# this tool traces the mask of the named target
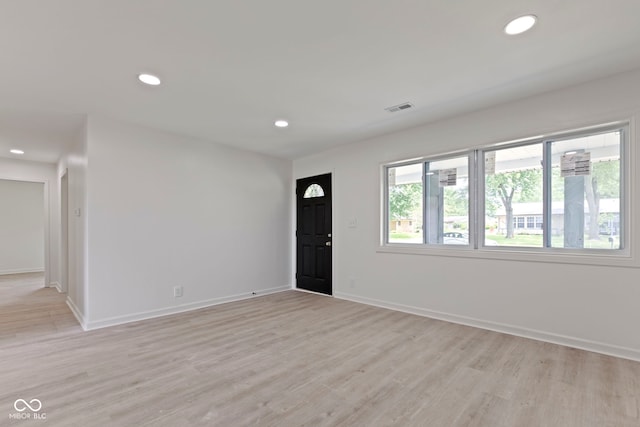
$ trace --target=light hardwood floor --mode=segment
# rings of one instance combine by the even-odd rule
[[[289,291],[181,314],[83,333],[64,303],[64,296],[53,289],[43,289],[40,275],[0,276],[0,425],[97,426],[387,426],[556,426],[603,427],[640,426],[640,363],[301,292]],[[10,419],[15,399],[40,399],[47,421]]]

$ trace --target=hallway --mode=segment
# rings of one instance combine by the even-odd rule
[[[25,339],[39,338],[53,334],[81,330],[80,326],[65,303],[66,295],[60,293],[54,288],[44,288],[44,273],[24,273],[24,274],[0,275],[0,343],[7,344],[7,340],[14,338],[20,338],[20,342]]]

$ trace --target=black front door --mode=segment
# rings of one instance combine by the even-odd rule
[[[331,174],[326,174],[297,180],[296,192],[297,196],[297,226],[296,230],[297,242],[297,264],[296,275],[298,288],[331,295],[332,291],[332,261]]]

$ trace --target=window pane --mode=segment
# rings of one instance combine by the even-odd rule
[[[552,169],[551,178],[552,182],[551,242],[551,247],[571,248],[621,249],[620,236],[620,155],[621,135],[619,131],[552,142]]]
[[[425,176],[427,205],[426,214],[426,219],[427,244],[444,244],[469,245],[469,173],[469,158],[465,156],[427,163]]]
[[[304,193],[303,198],[311,198],[324,197],[324,191],[322,187],[320,185],[316,184],[310,184],[312,185],[308,186]]]
[[[526,228],[533,229],[531,228],[535,228],[535,221],[533,216],[528,216],[527,219],[527,223]]]
[[[493,151],[484,152],[485,176],[485,246],[494,246],[543,247],[543,237],[542,228],[525,228],[526,217],[543,216],[543,181],[542,164],[543,152],[541,143]]]
[[[389,222],[388,235],[388,243],[423,243],[422,230],[423,198],[423,186],[422,182],[423,164],[419,163],[403,166],[388,168],[388,218]]]

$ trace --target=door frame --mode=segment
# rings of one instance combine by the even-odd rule
[[[51,215],[50,205],[51,201],[49,179],[41,179],[25,176],[20,176],[20,174],[8,174],[6,175],[0,175],[0,180],[29,182],[34,183],[39,183],[43,184],[43,193],[44,198],[43,202],[44,222],[44,271],[45,279],[44,287],[54,287],[58,284],[51,282],[51,265],[50,261],[51,255],[50,248],[51,220],[50,213]]]
[[[319,171],[315,173],[305,174],[298,176],[294,176],[292,184],[293,189],[292,218],[292,248],[292,288],[301,292],[307,292],[327,297],[334,297],[335,293],[335,275],[337,259],[336,254],[336,239],[335,224],[336,226],[334,205],[336,200],[335,195],[336,188],[335,185],[335,170],[327,170],[323,171]],[[326,294],[310,291],[297,287],[297,238],[296,234],[297,224],[297,198],[296,189],[298,180],[315,177],[322,175],[330,175],[331,179],[331,208],[332,248],[331,277],[331,294]]]
[[[59,258],[60,272],[59,270],[60,292],[67,293],[69,288],[70,257],[69,252],[70,234],[69,221],[70,217],[69,206],[69,178],[68,169],[65,169],[60,177],[60,198],[59,202],[60,208],[60,230],[59,237],[60,241]]]

